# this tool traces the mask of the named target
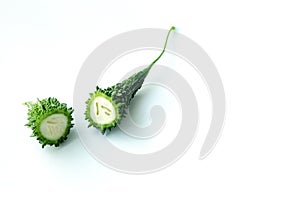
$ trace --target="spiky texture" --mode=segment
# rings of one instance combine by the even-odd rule
[[[60,144],[66,140],[71,128],[73,127],[72,120],[73,120],[72,116],[73,110],[71,107],[69,109],[65,103],[60,103],[56,98],[50,97],[42,100],[37,99],[37,102],[28,102],[24,103],[28,108],[28,123],[24,125],[31,128],[33,132],[31,136],[36,138],[42,146],[43,148],[47,145],[58,147]],[[47,138],[46,134],[42,132],[41,123],[45,124],[44,120],[52,118],[50,117],[59,116],[61,117],[55,118],[55,123],[51,124],[51,131],[56,131],[58,128],[54,126],[58,126],[62,123],[56,120],[64,119],[64,127],[63,125],[64,130],[58,136],[58,138],[52,139]],[[58,133],[53,133],[56,134]]]
[[[172,26],[169,31],[162,51],[160,55],[148,66],[144,69],[134,74],[127,79],[113,86],[109,87],[105,89],[102,89],[97,86],[95,92],[90,94],[90,98],[86,102],[86,111],[85,113],[86,119],[89,123],[88,127],[93,126],[100,129],[103,135],[107,129],[110,130],[118,124],[122,118],[126,116],[126,110],[129,106],[130,102],[137,92],[142,86],[144,81],[152,67],[160,58],[164,54],[170,32],[176,28]],[[95,121],[95,114],[91,112],[96,111],[92,108],[97,100],[103,98],[109,101],[115,115],[114,119],[107,123],[102,123]],[[99,114],[98,111],[98,104],[97,107],[97,114]],[[106,109],[108,108],[102,107]],[[111,111],[111,109],[108,110]]]

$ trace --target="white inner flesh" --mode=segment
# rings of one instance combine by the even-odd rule
[[[40,128],[41,134],[46,138],[50,140],[56,140],[60,138],[65,132],[65,130],[67,126],[68,119],[67,118],[64,114],[53,114],[44,119],[41,123]]]
[[[108,124],[112,122],[115,118],[116,117],[116,113],[114,107],[110,101],[105,98],[100,96],[101,97],[96,97],[93,101],[90,107],[90,114],[93,121],[99,124]]]

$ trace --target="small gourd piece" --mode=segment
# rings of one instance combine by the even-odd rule
[[[73,110],[72,108],[68,108],[65,103],[60,103],[56,98],[51,97],[41,100],[38,99],[37,102],[28,102],[24,103],[28,108],[28,123],[24,125],[31,128],[33,132],[31,136],[36,138],[42,146],[43,148],[47,145],[58,147],[62,143],[66,140],[71,128],[73,127],[72,120],[73,120],[72,116]]]

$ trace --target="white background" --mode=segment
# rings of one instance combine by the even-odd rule
[[[95,199],[257,199],[299,199],[300,169],[300,133],[299,122],[300,116],[299,69],[300,37],[300,15],[298,1],[287,0],[277,1],[258,0],[248,1],[241,0],[217,1],[128,1],[62,1],[16,0],[6,1],[0,0],[0,52],[1,122],[0,169],[1,199],[29,198],[36,199],[90,198]],[[216,65],[224,83],[227,101],[226,121],[222,136],[213,152],[204,160],[198,161],[200,146],[198,137],[188,152],[177,162],[163,171],[146,175],[129,175],[116,172],[101,165],[86,152],[76,135],[72,133],[66,145],[58,149],[50,148],[42,149],[35,139],[29,137],[31,131],[23,126],[26,122],[26,110],[21,104],[25,101],[51,96],[55,96],[72,105],[73,89],[77,74],[82,64],[91,51],[97,46],[114,35],[134,29],[151,27],[168,29],[172,25],[176,26],[178,31],[196,41],[210,56]]]

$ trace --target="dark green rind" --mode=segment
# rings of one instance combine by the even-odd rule
[[[119,107],[119,112],[123,118],[126,114],[126,109],[127,109],[130,103],[130,102],[134,97],[137,92],[142,86],[146,77],[147,77],[149,70],[150,72],[150,67],[148,67],[143,70],[139,72],[132,75],[132,76],[120,83],[116,84],[112,93],[112,99],[117,105],[121,105]]]
[[[90,94],[90,98],[86,102],[87,105],[85,114],[87,119],[89,123],[89,127],[93,126],[100,129],[103,135],[105,133],[106,129],[110,130],[118,124],[122,118],[126,116],[126,110],[129,105],[131,100],[142,86],[144,81],[152,67],[161,57],[164,54],[168,39],[171,31],[176,28],[172,26],[168,33],[163,49],[161,53],[149,66],[142,70],[134,74],[127,79],[115,85],[105,89],[102,89],[97,86],[95,92]],[[95,123],[90,116],[90,108],[91,104],[95,98],[100,95],[104,96],[113,104],[115,108],[118,112],[116,119],[112,123],[108,124],[103,124],[105,125]]]
[[[57,147],[66,140],[71,128],[75,125],[71,123],[73,119],[72,114],[74,110],[70,107],[69,109],[65,103],[60,103],[56,98],[50,97],[49,98],[41,100],[38,99],[37,102],[28,102],[24,103],[28,108],[28,123],[24,125],[30,128],[31,128],[33,132],[31,136],[36,137],[40,144],[42,144],[42,148],[43,148],[47,145],[52,146],[53,144],[56,148]],[[67,126],[64,133],[59,139],[55,140],[50,140],[44,137],[40,131],[40,126],[42,121],[46,118],[54,114],[64,114],[67,118]]]

